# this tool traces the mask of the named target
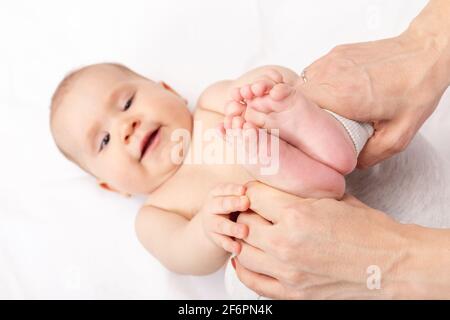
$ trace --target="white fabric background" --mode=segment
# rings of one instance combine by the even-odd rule
[[[225,298],[222,270],[208,277],[177,276],[168,272],[139,245],[134,234],[134,218],[142,199],[125,199],[98,189],[89,177],[63,158],[53,145],[48,128],[48,108],[50,96],[59,81],[69,70],[86,64],[105,61],[120,62],[151,78],[168,82],[194,105],[196,98],[205,86],[216,80],[235,77],[249,69],[262,64],[280,64],[299,70],[338,44],[378,39],[395,35],[402,31],[425,4],[425,0],[420,0],[274,1],[209,1],[205,0],[177,1],[84,1],[19,1],[5,0],[0,3],[0,135],[1,139],[0,174],[0,298],[62,298]],[[450,129],[448,111],[449,98],[446,94],[439,109],[422,130],[443,155],[450,155],[446,139]]]

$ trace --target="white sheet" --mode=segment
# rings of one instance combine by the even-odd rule
[[[178,276],[168,272],[139,245],[134,234],[134,216],[142,199],[125,199],[98,189],[92,180],[58,154],[50,137],[47,120],[49,99],[53,89],[64,74],[74,67],[100,61],[119,61],[154,79],[163,79],[171,84],[193,104],[203,88],[215,80],[235,77],[250,68],[263,64],[281,64],[299,70],[339,43],[362,41],[392,36],[404,29],[427,1],[410,0],[284,1],[89,1],[58,2],[52,1],[10,1],[0,2],[0,134],[2,141],[0,166],[0,298],[218,298],[226,298],[221,271],[207,277]],[[444,138],[450,131],[448,109],[441,108],[422,130],[443,155],[450,156],[449,148]],[[449,104],[448,95],[441,104]]]

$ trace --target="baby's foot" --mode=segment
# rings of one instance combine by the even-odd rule
[[[277,71],[273,69],[269,69],[265,75],[261,77],[253,83],[234,88],[231,92],[231,99],[225,107],[225,116],[223,124],[223,129],[230,129],[232,126],[232,119],[237,116],[244,116],[247,107],[246,102],[256,97],[261,97],[269,93],[270,90],[274,85],[283,81],[282,75]]]
[[[241,114],[245,120],[255,126],[271,130],[278,129],[280,138],[309,155],[311,157],[322,162],[343,174],[350,172],[354,169],[356,162],[356,156],[353,144],[345,129],[333,116],[310,101],[294,86],[283,83],[277,83],[273,81],[259,81],[240,91],[245,100],[245,107]]]
[[[257,180],[284,191],[304,197],[320,198],[325,197],[340,198],[343,194],[345,187],[345,180],[341,174],[318,161],[311,158],[297,148],[284,141],[277,136],[271,134],[265,129],[258,128],[248,122],[241,116],[233,116],[229,123],[230,127],[226,130],[224,137],[228,143],[232,144],[236,153],[237,163],[243,166]]]

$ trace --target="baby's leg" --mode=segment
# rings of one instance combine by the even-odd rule
[[[239,89],[246,95],[245,102],[247,107],[245,111],[244,119],[258,127],[269,129],[279,129],[281,138],[313,158],[345,175],[354,169],[357,158],[354,145],[345,128],[332,115],[304,97],[298,89],[285,83],[276,83],[268,81],[263,81]]]
[[[343,176],[335,170],[320,162],[311,158],[299,149],[282,140],[277,136],[269,134],[266,129],[256,128],[250,124],[245,122],[241,116],[236,116],[231,119],[230,127],[226,132],[225,137],[229,143],[233,142],[239,148],[245,152],[245,157],[244,161],[240,162],[252,175],[255,179],[284,191],[304,197],[319,198],[341,198],[345,189],[345,180]]]

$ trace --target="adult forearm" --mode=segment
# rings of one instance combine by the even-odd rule
[[[410,28],[415,28],[421,31],[421,32],[435,35],[450,36],[450,21],[449,17],[450,11],[450,2],[447,0],[431,0],[427,5],[420,13],[410,24]]]
[[[445,90],[450,84],[450,1],[446,0],[431,0],[428,4],[412,22],[404,34],[417,39],[417,43],[425,46],[428,52],[428,59],[435,62],[429,72],[433,76],[436,89],[441,90]]]
[[[406,237],[410,240],[408,248],[404,248],[406,253],[405,258],[398,266],[396,273],[395,290],[394,298],[421,299],[450,299],[450,274],[448,271],[450,264],[450,230],[426,228],[414,225],[406,227]]]
[[[450,83],[450,0],[432,0],[411,23],[405,32],[396,37],[375,41],[343,45],[338,46],[306,68],[306,81],[302,87],[304,94],[311,100],[323,107],[350,119],[374,123],[375,133],[369,140],[358,159],[358,165],[362,168],[371,166],[405,149],[421,126],[436,108],[444,92]]]

